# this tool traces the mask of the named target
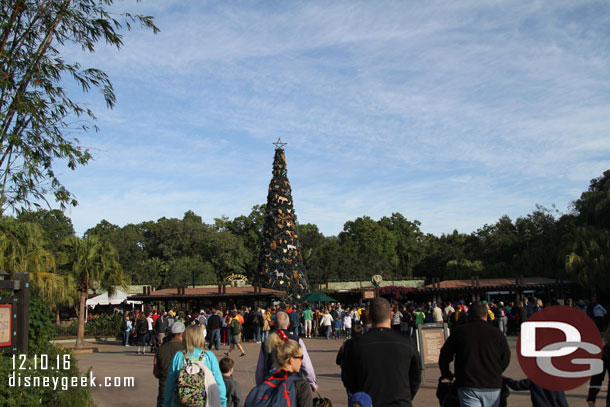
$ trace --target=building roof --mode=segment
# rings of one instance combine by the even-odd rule
[[[437,289],[446,290],[471,288],[475,287],[480,288],[498,288],[521,287],[525,288],[529,287],[534,288],[557,285],[573,284],[574,282],[544,277],[521,277],[520,280],[516,278],[504,278],[482,279],[475,280],[474,285],[472,279],[460,280],[447,280],[427,285],[421,288],[432,290]]]
[[[225,287],[225,292],[220,293],[217,286],[213,287],[206,287],[184,288],[184,294],[179,293],[179,288],[169,288],[152,291],[148,295],[140,294],[133,295],[128,298],[133,299],[159,300],[166,299],[183,299],[200,298],[223,297],[245,297],[249,296],[260,297],[282,297],[287,294],[282,291],[265,288],[261,288],[259,292],[255,292],[254,287],[250,286],[235,287],[229,286]]]

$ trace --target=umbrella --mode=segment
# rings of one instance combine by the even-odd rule
[[[312,292],[301,299],[301,302],[337,302],[337,300],[332,298],[325,294],[321,292]]]

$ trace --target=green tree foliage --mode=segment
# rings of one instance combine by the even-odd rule
[[[83,51],[93,53],[99,41],[121,48],[122,42],[121,29],[137,22],[157,33],[151,17],[127,14],[117,16],[108,12],[114,0],[13,0],[0,3],[0,19],[3,23],[0,28],[0,96],[0,215],[8,207],[20,209],[46,200],[50,193],[62,207],[77,204],[75,198],[61,183],[53,166],[61,162],[73,170],[80,165],[85,165],[91,158],[90,150],[78,145],[78,140],[72,137],[75,132],[86,131],[96,116],[85,104],[77,102],[66,91],[63,83],[69,76],[86,92],[93,88],[100,89],[108,107],[112,107],[116,101],[113,87],[107,75],[99,69],[82,67],[78,62],[66,61],[60,49],[69,45],[80,46]]]
[[[573,202],[574,213],[572,217],[565,217],[562,221],[568,225],[564,240],[565,268],[569,276],[575,276],[583,287],[595,294],[610,294],[610,174],[610,170],[606,170],[600,177],[591,180],[588,190],[582,193],[581,198]]]
[[[17,215],[17,219],[22,222],[28,222],[35,223],[41,226],[42,230],[45,248],[54,254],[58,252],[61,243],[66,237],[75,235],[74,228],[71,219],[66,216],[62,211],[56,209],[52,210],[41,209],[36,211],[23,211]]]
[[[578,281],[586,288],[608,293],[609,230],[604,222],[608,172],[602,177],[592,180],[590,188],[574,204],[574,213],[560,215],[556,209],[537,206],[531,213],[513,220],[506,216],[469,234],[455,232],[438,236],[421,233],[419,221],[410,221],[398,212],[377,221],[365,216],[346,222],[339,236],[324,236],[314,224],[297,225],[296,231],[310,282],[314,286],[330,280],[368,280],[374,273],[393,278],[407,275],[427,278],[466,279],[476,275],[482,278],[529,276],[563,277]],[[167,218],[119,227],[104,220],[84,234],[116,247],[122,267],[134,283],[151,284],[158,288],[214,283],[221,281],[230,273],[245,274],[252,278],[260,254],[261,234],[266,207],[256,205],[248,216],[215,219],[214,225],[206,225],[200,216],[191,211],[186,212],[182,219]],[[48,252],[52,246],[47,240],[73,233],[69,219],[62,219],[61,213],[50,211],[21,213],[19,223],[15,220],[0,220],[0,268],[26,270],[43,270],[45,263],[34,254]],[[55,293],[52,284],[48,287],[40,286],[42,292]],[[59,294],[48,294],[47,298],[60,298]],[[63,268],[59,268],[57,275],[61,275]]]
[[[538,205],[535,211],[525,217],[521,217],[516,220],[515,224],[518,241],[517,253],[513,257],[512,266],[513,274],[535,275],[553,277],[560,275],[563,269],[563,264],[560,252],[562,236],[561,231],[561,223],[555,217],[557,211],[553,209],[548,209]]]
[[[38,224],[27,222],[20,222],[13,218],[3,216],[0,220],[0,268],[9,273],[11,279],[16,272],[30,272],[36,275],[42,275],[46,273],[53,273],[55,266],[55,262],[52,254],[44,248],[44,241],[42,229]]]
[[[481,276],[483,269],[483,264],[480,260],[474,261],[463,259],[461,260],[451,260],[447,262],[446,267],[445,279],[452,280],[469,279],[476,276]]]
[[[486,267],[487,274],[498,276],[509,276],[512,274],[511,265],[513,260],[513,256],[518,252],[518,237],[516,228],[511,219],[507,216],[503,216],[493,225],[485,225],[474,233],[477,239],[477,250],[479,257],[484,263]]]
[[[266,204],[261,205],[256,205],[252,208],[251,213],[247,216],[242,215],[235,218],[231,221],[225,217],[215,219],[215,229],[220,232],[225,231],[237,236],[241,239],[244,247],[249,253],[247,258],[243,259],[245,273],[250,279],[254,278],[258,265],[258,260],[260,257],[260,253],[262,238],[262,232],[265,216]]]
[[[414,275],[422,277],[448,279],[447,273],[447,264],[451,261],[476,260],[470,258],[473,251],[471,247],[476,243],[476,238],[471,235],[462,234],[455,230],[450,234],[444,234],[439,237],[429,234],[422,238],[422,245],[425,255],[421,262],[414,267]]]
[[[145,237],[144,238],[145,229],[138,225],[129,224],[121,228],[117,225],[112,224],[106,220],[102,220],[99,224],[85,232],[84,237],[96,236],[101,240],[110,243],[117,251],[121,265],[128,280],[135,284],[151,284],[150,279],[146,278],[148,274],[145,265],[148,258],[144,245]]]
[[[242,274],[246,272],[245,268],[247,264],[253,261],[251,254],[243,245],[242,240],[229,232],[225,231],[214,234],[209,245],[209,260],[213,267],[216,275],[217,281],[224,281],[226,277],[233,273]]]
[[[70,277],[57,272],[55,254],[56,245],[50,241],[58,231],[55,227],[56,214],[48,217],[37,218],[35,213],[28,213],[25,217],[44,224],[48,222],[47,229],[43,229],[39,223],[28,222],[8,217],[0,217],[0,268],[9,272],[11,276],[18,272],[29,272],[34,293],[45,305],[50,310],[58,311],[61,305],[74,305],[74,284]]]
[[[567,254],[565,258],[565,266],[568,273],[568,277],[572,276],[576,278],[582,286],[590,290],[594,294],[599,290],[599,294],[604,294],[606,295],[610,293],[610,283],[608,278],[610,274],[610,231],[603,229],[588,227],[579,227],[574,230],[567,248]]]
[[[610,170],[606,170],[600,177],[591,180],[588,190],[584,192],[579,199],[573,202],[573,206],[578,216],[579,223],[582,225],[597,227],[606,229],[610,229]]]
[[[346,264],[353,272],[355,277],[365,279],[377,274],[388,274],[398,266],[399,262],[397,251],[398,239],[395,234],[382,226],[377,222],[367,216],[363,216],[351,221],[346,222],[343,230],[338,236]]]
[[[394,276],[412,276],[414,266],[418,264],[423,259],[425,252],[422,243],[424,235],[418,227],[422,224],[417,220],[412,222],[408,220],[400,213],[393,213],[390,218],[384,217],[380,219],[379,224],[393,233],[397,240],[396,253],[398,260],[396,268],[392,271]]]
[[[90,289],[102,289],[112,295],[118,286],[125,287],[126,280],[119,262],[117,250],[109,243],[102,240],[95,236],[91,236],[81,239],[74,237],[68,237],[64,242],[59,261],[60,265],[67,275],[71,276],[75,283],[78,294],[79,309],[78,314],[78,331],[76,343],[77,348],[84,347],[85,304]]]

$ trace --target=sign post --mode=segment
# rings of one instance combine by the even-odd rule
[[[420,356],[421,364],[421,368],[430,367],[437,367],[441,349],[449,335],[449,332],[447,323],[429,323],[427,324],[421,324],[417,326],[417,346]]]
[[[15,273],[15,280],[0,280],[0,289],[7,289],[12,291],[12,295],[6,296],[0,295],[0,353],[27,353],[28,349],[29,325],[30,278],[28,273]]]

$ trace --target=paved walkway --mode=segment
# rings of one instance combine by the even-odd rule
[[[125,347],[116,342],[97,342],[100,353],[78,356],[80,370],[85,373],[90,367],[99,384],[103,383],[105,377],[126,377],[133,376],[135,380],[135,388],[98,387],[91,390],[97,407],[130,407],[155,406],[158,382],[152,374],[153,354],[135,355],[135,347]],[[345,392],[340,377],[340,369],[335,363],[336,353],[342,342],[337,340],[313,339],[306,339],[305,342],[316,371],[321,394],[331,399],[335,407],[343,407],[347,406]],[[243,344],[247,355],[239,358],[239,352],[235,352],[232,356],[236,363],[234,377],[240,383],[244,398],[254,385],[254,375],[260,345],[251,342]],[[435,393],[439,372],[438,368],[427,368],[424,372],[424,380],[414,400],[414,406],[434,407],[438,405]],[[514,378],[524,378],[517,360],[515,350],[516,337],[509,337],[512,354],[511,363],[505,375]],[[584,385],[567,393],[570,406],[584,406],[588,387]],[[529,392],[511,392],[508,402],[509,407],[522,407],[531,405]],[[597,404],[601,405],[606,396],[606,391],[602,390]],[[224,346],[216,355],[220,359],[228,347]]]

